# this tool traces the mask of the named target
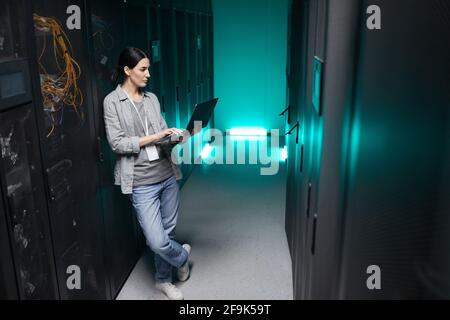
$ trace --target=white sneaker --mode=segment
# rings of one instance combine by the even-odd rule
[[[189,277],[190,274],[189,259],[191,251],[191,246],[188,244],[183,244],[182,246],[188,253],[188,258],[184,265],[178,269],[177,274],[179,281],[183,281],[182,282],[186,281]]]
[[[161,283],[156,283],[156,288],[162,291],[169,299],[170,300],[184,300],[184,297],[182,293],[176,286],[169,282],[159,282]]]

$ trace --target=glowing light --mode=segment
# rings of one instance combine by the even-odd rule
[[[231,141],[262,141],[266,140],[266,137],[262,136],[231,136]]]
[[[286,161],[288,156],[287,150],[287,146],[285,146],[281,149],[280,150],[280,160],[282,161]]]
[[[211,155],[212,149],[213,148],[209,145],[211,144],[207,144],[203,149],[200,155],[202,159],[206,159],[207,158]]]
[[[230,135],[233,136],[267,136],[267,130],[263,128],[234,128],[230,130]]]

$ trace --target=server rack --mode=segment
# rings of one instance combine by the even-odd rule
[[[152,54],[152,72],[151,90],[161,97],[168,91],[177,104],[174,110],[165,110],[171,120],[191,115],[188,105],[190,78],[189,52],[198,54],[193,44],[194,37],[189,38],[187,16],[200,10],[197,3],[185,5],[192,13],[183,12],[179,23],[172,3],[155,1],[82,1],[53,3],[49,5],[44,0],[36,0],[31,3],[23,1],[7,2],[17,11],[12,16],[19,17],[24,14],[22,28],[29,24],[29,39],[18,35],[8,36],[0,50],[0,76],[3,97],[0,102],[2,144],[1,175],[0,230],[2,263],[0,267],[6,277],[0,283],[0,296],[10,298],[112,299],[116,296],[138,258],[144,243],[143,238],[128,201],[113,184],[112,174],[115,158],[107,143],[104,130],[102,101],[105,95],[116,87],[110,80],[119,52],[127,45],[139,46]],[[48,23],[50,17],[56,17],[53,26],[58,25],[66,43],[67,52],[63,52],[63,56],[70,55],[81,70],[77,78],[77,86],[81,92],[74,92],[76,96],[84,98],[71,103],[57,99],[42,88],[41,84],[56,79],[60,70],[53,54],[51,27],[41,23]],[[77,5],[81,10],[81,29],[70,30],[65,26],[68,5]],[[10,87],[2,86],[5,79],[13,83],[19,79],[31,79],[30,85],[24,80],[23,89],[17,96],[8,96]],[[69,286],[68,281],[72,267],[78,267],[81,272],[81,291]],[[14,158],[14,164],[28,163],[15,173],[11,173],[13,152],[21,156]],[[178,39],[186,39],[186,50],[182,49],[176,38],[176,26],[183,32]],[[178,48],[185,52],[186,70],[180,71],[182,56],[177,56]],[[0,24],[10,28],[16,24],[5,20],[5,10],[0,15]],[[171,17],[166,26],[162,21],[167,15]],[[164,68],[171,68],[173,72],[165,70],[168,77],[163,77]],[[13,60],[14,69],[7,66]],[[7,138],[15,142],[7,145]],[[11,127],[18,128],[11,134]],[[133,19],[137,15],[144,20]],[[13,27],[9,32],[17,32]],[[13,43],[12,38],[20,41]]]
[[[304,287],[304,293],[305,297],[309,297],[311,288],[311,274],[314,270],[312,267],[312,261],[317,249],[317,227],[320,217],[320,213],[317,206],[319,194],[319,178],[321,170],[321,157],[323,137],[323,121],[320,106],[315,106],[313,100],[313,92],[316,79],[315,69],[314,67],[317,62],[326,64],[325,53],[323,47],[323,31],[326,11],[324,11],[326,1],[319,0],[310,2],[309,9],[309,21],[308,49],[306,65],[306,72],[307,78],[305,100],[303,112],[304,116],[304,139],[305,143],[303,156],[305,173],[303,183],[302,181],[304,195],[306,194],[305,208],[306,213],[303,215],[304,237],[303,257]]]
[[[343,193],[345,193],[345,153],[342,148],[346,143],[345,137],[346,109],[351,104],[353,92],[354,74],[356,57],[355,50],[358,44],[358,25],[360,21],[360,9],[358,1],[348,1],[343,3],[328,2],[328,20],[325,26],[325,32],[321,31],[319,35],[326,34],[324,47],[326,47],[325,56],[322,103],[322,116],[324,120],[323,133],[323,142],[321,172],[319,179],[320,191],[320,196],[317,203],[318,219],[316,234],[316,251],[311,260],[310,289],[308,299],[337,299],[340,286],[341,252],[342,240],[346,233],[342,224],[345,218]],[[340,133],[337,137],[336,132]]]
[[[190,111],[188,99],[188,71],[189,67],[188,50],[188,35],[186,31],[187,29],[187,13],[184,11],[176,10],[175,14],[176,32],[177,36],[176,40],[177,44],[177,59],[178,73],[176,90],[177,96],[177,100],[179,107],[180,126],[185,126],[189,120],[189,111]]]
[[[299,200],[296,217],[292,215],[293,205],[287,208],[287,219],[296,220],[294,229],[286,230],[291,234],[294,269],[295,297],[299,299],[412,299],[447,298],[450,291],[448,266],[449,191],[447,180],[449,171],[448,112],[445,106],[450,100],[447,88],[450,82],[447,62],[441,63],[439,68],[418,67],[423,60],[444,61],[450,52],[449,44],[441,40],[449,37],[447,25],[450,17],[442,14],[449,6],[438,0],[427,3],[416,1],[401,18],[388,14],[384,21],[392,28],[410,21],[421,20],[420,26],[395,33],[376,33],[366,29],[366,9],[371,3],[367,1],[311,1],[302,1],[308,11],[303,19],[309,26],[301,33],[307,49],[305,95],[299,108],[304,143],[302,171],[297,183],[292,175],[288,181],[288,198],[293,199],[297,195]],[[313,90],[317,73],[317,61],[322,62],[321,105],[315,106]],[[371,266],[379,266],[381,273],[381,290],[375,290],[368,285]],[[406,3],[381,1],[384,12],[397,12]],[[303,55],[292,55],[291,62]],[[422,146],[429,144],[425,156]],[[430,102],[434,108],[423,109]],[[415,137],[414,142],[409,143],[411,137]]]
[[[34,15],[36,48],[35,55],[37,62],[31,76],[34,83],[34,94],[39,102],[37,110],[39,131],[48,192],[48,202],[60,297],[62,299],[108,299],[110,295],[104,261],[104,233],[102,212],[99,207],[98,190],[99,180],[98,143],[95,125],[93,106],[92,83],[86,71],[89,67],[88,36],[85,29],[66,30],[63,24],[59,21],[60,29],[67,32],[66,45],[69,51],[62,53],[65,59],[68,53],[79,65],[82,72],[77,72],[77,66],[72,66],[79,77],[73,85],[72,101],[61,100],[51,92],[41,90],[41,83],[51,83],[61,72],[53,51],[53,39],[48,24],[51,16],[66,22],[68,2],[54,2],[50,7],[46,1],[37,0],[32,2]],[[69,287],[67,283],[68,277],[67,271],[74,266],[80,269],[81,289]],[[85,2],[75,1],[69,4],[78,6],[86,14]],[[82,23],[86,23],[84,14]],[[45,21],[44,26],[37,25]],[[52,25],[56,28],[57,21]]]
[[[317,283],[312,281],[315,270],[314,261],[317,252],[318,236],[318,226],[321,221],[318,207],[320,184],[322,151],[324,128],[321,106],[317,106],[313,96],[313,90],[317,83],[321,84],[322,73],[318,81],[315,66],[317,64],[326,65],[325,45],[326,33],[327,1],[316,0],[318,1],[296,1],[292,2],[291,39],[293,46],[291,50],[291,70],[289,79],[290,93],[290,110],[297,110],[298,114],[291,115],[292,127],[297,122],[299,129],[297,147],[290,150],[290,157],[295,158],[288,161],[293,169],[288,174],[288,189],[287,222],[286,226],[293,262],[294,298],[299,299],[308,299],[313,297],[312,292]]]
[[[449,2],[435,0],[427,2],[415,1],[378,2],[385,12],[396,12],[407,3],[410,7],[403,15],[385,15],[384,25],[397,29],[398,33],[386,33],[383,38],[361,25],[357,50],[358,60],[356,64],[352,130],[359,129],[359,150],[355,144],[349,146],[348,157],[353,160],[347,166],[348,173],[345,214],[345,225],[346,235],[342,252],[342,283],[339,297],[350,299],[356,297],[368,299],[446,299],[450,296],[449,271],[448,231],[450,227],[448,219],[449,198],[448,178],[450,145],[448,135],[450,125],[448,108],[450,79],[449,75],[450,63],[446,58],[450,53],[450,46],[446,40],[450,35],[448,24],[450,20]],[[381,273],[381,289],[368,290],[367,282],[370,275],[366,271],[372,265],[379,266]],[[364,10],[372,3],[363,0],[360,15],[364,16]],[[421,21],[407,29],[399,28],[410,21]],[[431,67],[422,61],[440,61],[436,67]]]
[[[193,106],[189,106],[190,102],[188,89],[189,81],[189,45],[188,28],[187,11],[176,9],[175,17],[176,23],[177,47],[177,63],[178,67],[177,98],[180,113],[179,115],[181,128],[185,128],[188,123],[190,115],[192,112]],[[192,162],[188,164],[182,164],[181,168],[183,175],[183,183],[188,178],[193,168]]]
[[[15,265],[19,296],[24,299],[54,298],[56,294],[53,260],[51,244],[43,192],[39,168],[39,152],[35,149],[38,145],[37,139],[33,137],[35,121],[31,108],[32,104],[28,103],[6,111],[4,109],[0,114],[3,155],[1,163],[2,187],[4,191],[3,198],[7,214],[5,221],[8,226],[13,259]]]
[[[214,97],[210,98],[209,94],[208,67],[210,48],[210,42],[208,30],[208,21],[209,17],[206,12],[202,12],[202,13],[198,15],[199,37],[199,74],[199,92],[200,102],[208,101]],[[207,129],[213,128],[214,121],[210,121],[208,124]],[[209,139],[211,137],[206,137]]]
[[[160,8],[156,4],[152,4],[149,8],[149,18],[151,53],[151,78],[150,80],[151,90],[158,98],[160,100],[161,110],[164,114],[166,112],[165,107],[165,102],[163,99],[163,91],[161,57],[161,20]]]
[[[292,18],[293,12],[297,11],[295,6],[296,2],[290,1],[289,5],[288,28],[288,43],[286,73],[287,81],[286,108],[279,115],[285,117],[285,134],[289,133],[288,139],[286,139],[288,150],[288,155],[296,154],[296,150],[290,148],[289,140],[292,120],[292,115],[297,113],[298,109],[297,103],[295,106],[291,106],[292,101],[296,103],[294,96],[298,91],[297,87],[298,83],[292,77],[299,74],[294,67],[296,60],[292,59],[291,56],[296,56],[296,52],[293,50],[296,43],[294,40],[294,36],[300,29],[293,27],[293,22],[298,20]],[[295,163],[296,156],[289,156],[287,160],[287,186],[286,203],[286,213],[285,226],[288,243],[291,254],[293,249],[293,243],[292,234],[295,230],[292,223],[294,216],[294,212],[291,208],[293,196],[295,196],[295,192],[292,191],[293,164]],[[298,119],[294,119],[295,124]]]
[[[190,76],[189,81],[188,90],[191,94],[191,105],[193,106],[201,101],[198,93],[198,80],[199,76],[198,67],[199,63],[198,58],[198,37],[197,14],[194,12],[188,12],[189,41],[190,45],[189,50],[190,72],[189,71]]]
[[[123,15],[124,36],[124,47],[135,47],[139,48],[148,54],[150,47],[150,36],[148,10],[148,5],[144,3],[131,1],[123,4],[123,12],[118,16]]]
[[[106,138],[105,128],[103,118],[103,98],[116,88],[117,83],[111,80],[117,64],[117,59],[121,51],[125,46],[126,34],[125,29],[126,21],[130,16],[130,11],[146,12],[146,7],[138,7],[118,1],[112,2],[99,0],[88,2],[87,10],[90,16],[88,29],[91,36],[90,48],[91,56],[90,67],[93,89],[95,122],[98,144],[98,160],[100,164],[100,176],[98,192],[99,207],[102,211],[105,234],[104,238],[105,248],[105,266],[108,277],[109,289],[111,298],[116,297],[139,257],[144,245],[144,238],[132,210],[131,204],[127,197],[123,196],[120,191],[114,184],[112,172],[113,172],[116,159],[116,155],[112,152]],[[127,31],[134,35],[139,34],[140,24],[130,24]],[[140,38],[133,36],[128,45],[142,45]]]
[[[33,98],[30,80],[31,48],[26,29],[31,26],[29,17],[31,13],[26,1],[5,1],[0,16],[0,24],[3,40],[0,49],[0,143],[1,147],[0,170],[0,211],[1,233],[2,243],[0,248],[2,257],[1,268],[5,273],[2,277],[0,292],[4,298],[37,299],[52,299],[58,297],[58,291],[48,215],[45,198],[38,140],[36,134],[36,117],[35,108],[36,102]]]
[[[304,115],[306,77],[305,76],[307,51],[306,41],[304,36],[307,31],[307,21],[306,17],[307,3],[302,1],[294,1],[291,6],[292,10],[290,39],[291,45],[289,64],[290,64],[289,77],[289,103],[288,108],[285,112],[287,118],[288,146],[288,179],[286,205],[287,210],[286,227],[292,260],[293,272],[293,282],[298,285],[294,285],[294,297],[299,298],[301,295],[299,291],[303,283],[303,266],[302,264],[305,244],[305,214],[309,214],[304,200],[310,198],[310,184],[308,183],[305,190],[304,183],[305,169],[305,142],[304,138],[305,124],[305,113]]]
[[[208,38],[207,49],[208,47],[207,60],[208,63],[207,68],[207,72],[208,92],[208,100],[214,98],[214,71],[213,73],[214,67],[214,19],[211,11],[208,16]],[[215,128],[215,119],[213,114],[211,121],[211,127]]]
[[[178,106],[176,95],[176,85],[177,71],[175,54],[176,56],[176,47],[174,39],[175,36],[174,9],[162,7],[160,12],[161,14],[161,27],[162,31],[161,36],[161,57],[162,71],[161,75],[163,83],[163,91],[162,98],[164,105],[165,117],[168,127],[179,127]]]
[[[199,61],[198,68],[198,86],[199,84],[198,91],[198,95],[200,99],[200,102],[206,101],[207,97],[206,86],[206,80],[205,82],[206,74],[206,65],[207,61],[206,59],[207,39],[207,35],[206,24],[207,20],[205,15],[201,13],[197,15],[198,35],[198,57]]]
[[[16,280],[16,276],[13,263],[12,249],[10,245],[9,236],[9,232],[7,227],[6,216],[3,200],[2,200],[0,204],[0,270],[1,274],[0,283],[0,299],[5,300],[19,299]],[[3,199],[3,193],[0,192],[1,199]]]

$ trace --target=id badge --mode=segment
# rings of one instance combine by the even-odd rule
[[[149,161],[154,161],[159,159],[158,151],[157,150],[156,146],[152,145],[150,146],[148,146],[145,148]]]

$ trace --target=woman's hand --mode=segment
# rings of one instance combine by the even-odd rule
[[[158,140],[165,138],[167,136],[171,135],[173,131],[170,129],[166,129],[158,133],[157,134]]]
[[[185,144],[191,137],[191,136],[187,130],[185,130],[181,131],[179,142],[178,140],[175,144]]]
[[[176,134],[176,130],[178,129],[172,128],[168,129],[166,129],[158,133],[152,135],[139,138],[139,145],[141,148],[146,146],[150,144],[153,144],[159,141],[172,134]]]
[[[160,139],[162,139],[173,134],[176,135],[179,133],[178,129],[174,128],[168,128],[158,133],[159,140]]]

